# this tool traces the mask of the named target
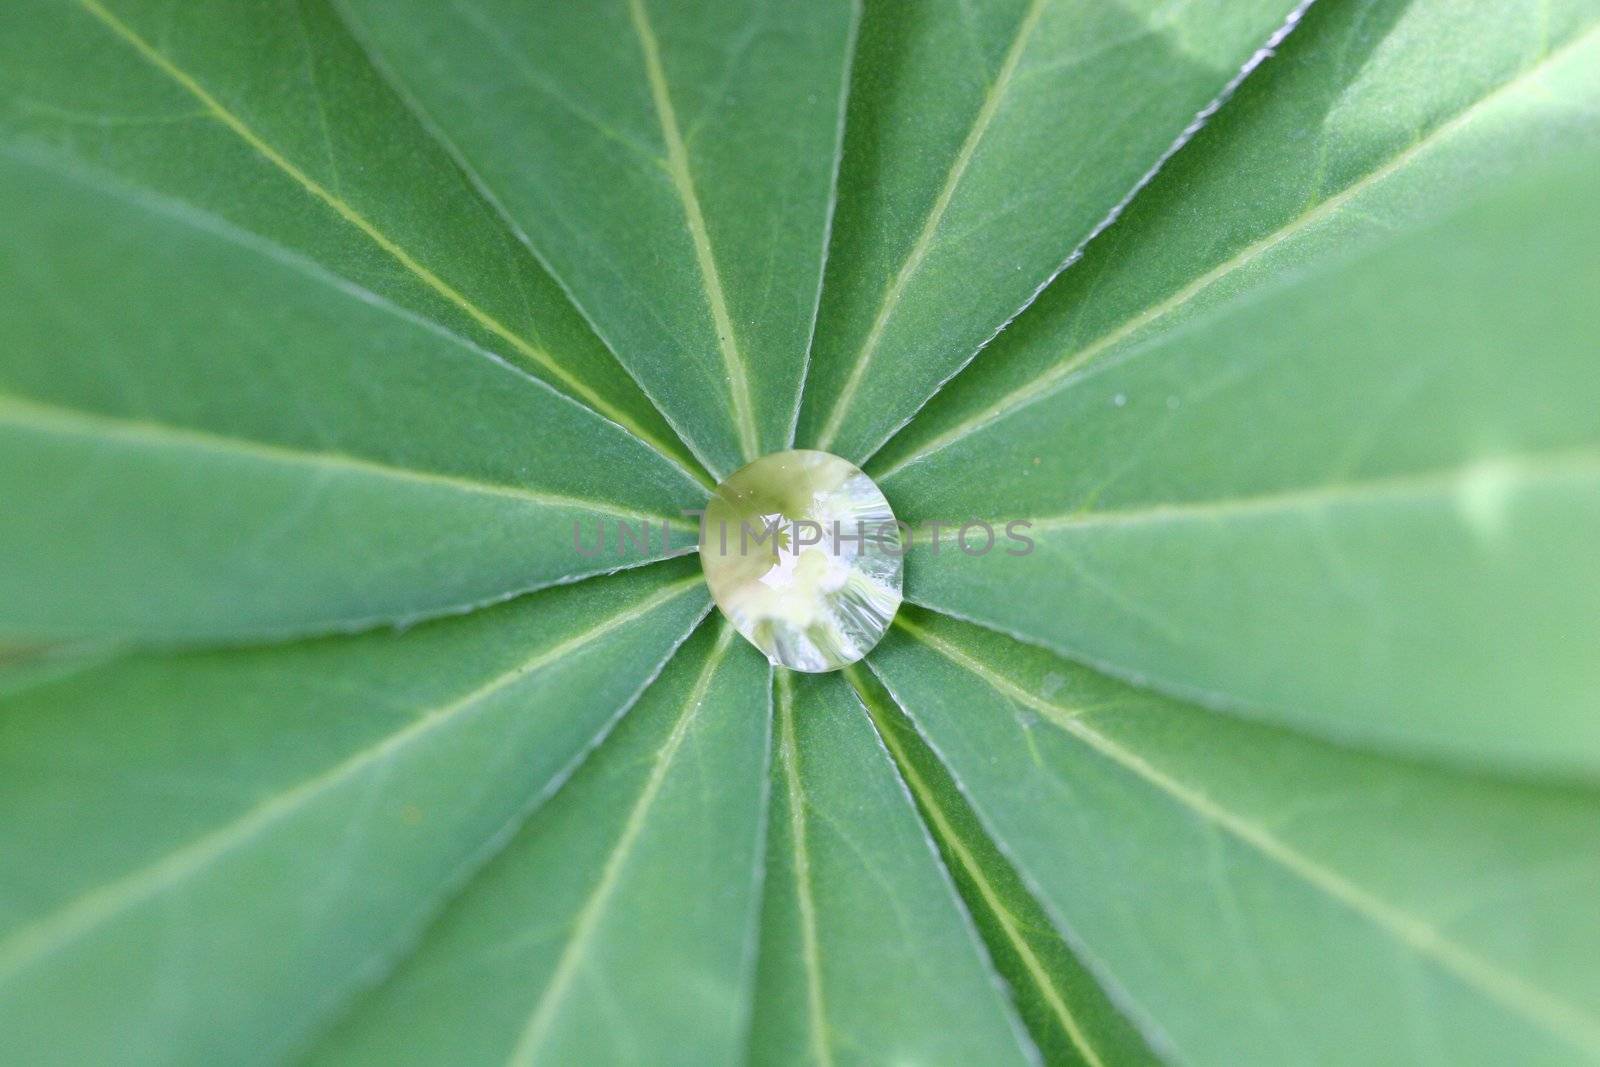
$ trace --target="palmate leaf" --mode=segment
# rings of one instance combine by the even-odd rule
[[[116,659],[22,689],[5,701],[0,771],[0,1060],[17,1063],[240,1062],[282,1059],[351,994],[403,954],[436,908],[607,731],[707,609],[707,597],[692,564],[679,562],[538,594],[461,619],[439,620],[414,630],[259,650]]]
[[[446,5],[427,0],[340,0],[364,38],[481,185],[530,241],[708,468],[720,475],[790,443],[821,277],[855,12],[849,0],[697,2],[646,0],[599,4],[526,4],[510,0],[470,0]]]
[[[0,1062],[820,1063],[1583,1063],[1600,1061],[1597,670],[1595,273],[1599,12],[1590,0],[1263,0],[1186,3],[606,0],[600,3],[20,0],[0,6]],[[694,562],[578,553],[571,524],[674,517],[741,461],[799,436],[870,463],[902,519],[1038,521],[1032,555],[912,552],[903,617],[867,661],[834,676],[776,674],[710,610]]]

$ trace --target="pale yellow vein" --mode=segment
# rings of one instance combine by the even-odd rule
[[[1047,533],[1058,530],[1132,526],[1149,526],[1314,512],[1339,507],[1368,507],[1386,503],[1409,505],[1433,499],[1452,500],[1469,520],[1481,523],[1492,518],[1491,512],[1516,492],[1534,484],[1600,479],[1600,455],[1589,448],[1565,452],[1528,455],[1492,456],[1455,468],[1402,474],[1346,483],[1334,483],[1238,497],[1164,503],[1118,509],[1090,510],[1033,518],[1028,533]],[[958,543],[960,522],[923,523],[925,527],[939,526],[941,543]]]
[[[183,448],[235,455],[260,462],[310,467],[318,470],[372,477],[503,498],[541,506],[597,512],[625,519],[664,523],[681,530],[690,528],[683,519],[649,513],[608,503],[440,473],[395,466],[337,452],[303,450],[289,446],[230,437],[192,428],[62,408],[0,393],[0,423],[40,433],[116,441],[135,447]]]
[[[207,867],[328,793],[370,769],[378,767],[455,720],[461,714],[513,684],[618,629],[645,616],[702,583],[699,576],[672,583],[587,630],[550,647],[446,705],[426,711],[399,730],[358,751],[323,772],[265,800],[234,821],[183,846],[144,867],[87,892],[0,942],[0,985],[99,926],[178,883],[203,873]]]
[[[1046,708],[1046,719],[1097,753],[1138,777],[1214,827],[1220,829],[1307,884],[1371,923],[1479,992],[1584,1050],[1600,1046],[1600,1022],[1581,1009],[1530,983],[1450,939],[1437,927],[1388,903],[1336,871],[1313,860],[1273,834],[1269,829],[1229,810],[1205,794],[1181,782],[1088,723],[1079,712],[1041,701],[1031,706]],[[899,618],[895,621],[910,635],[1002,693],[1010,695],[1020,687],[986,665],[915,624]]]
[[[1032,0],[1019,25],[1005,57],[955,158],[915,241],[881,302],[868,333],[856,355],[849,373],[817,440],[816,447],[825,450],[830,447],[842,428],[845,416],[861,386],[872,358],[883,339],[886,329],[908,286],[931,250],[937,233],[979,145],[988,131],[1014,78],[1029,39],[1042,16],[1048,0]]]
[[[683,209],[729,383],[735,424],[744,458],[751,461],[758,456],[759,446],[747,367],[738,346],[715,255],[690,166],[687,149],[678,123],[662,62],[659,45],[642,0],[629,0],[630,17],[644,56],[648,82],[667,153],[667,169]]]
[[[777,674],[780,752],[788,800],[789,822],[802,941],[802,959],[806,976],[808,1037],[814,1062],[822,1067],[832,1067],[833,1059],[828,1033],[827,1014],[822,977],[817,915],[813,887],[807,826],[806,799],[800,772],[798,747],[794,722],[793,680],[787,671],[779,670]]]
[[[532,1015],[521,1032],[507,1064],[519,1067],[532,1067],[581,966],[634,849],[676,757],[696,721],[716,671],[728,650],[735,631],[724,621],[714,645],[693,684],[671,732],[656,753],[647,779],[631,810],[596,883],[574,919],[571,934]]]
[[[99,0],[76,0],[79,5],[142,56],[149,63],[189,93],[205,108],[206,112],[300,186],[307,193],[326,205],[434,292],[469,316],[475,323],[548,372],[594,410],[620,426],[701,483],[710,485],[702,474],[684,465],[668,446],[555,360],[550,354],[526,340],[428,268],[343,199],[316,181],[218,100],[193,77],[104,6]]]
[[[970,881],[977,889],[985,905],[1000,925],[1003,933],[1027,971],[1031,980],[1073,1045],[1090,1067],[1104,1067],[1104,1062],[1065,1001],[1054,980],[1022,931],[1021,922],[1002,899],[983,866],[972,853],[949,820],[932,789],[921,775],[893,730],[881,718],[881,713],[861,682],[857,669],[851,666],[847,672],[863,704],[878,725],[878,733],[890,751],[908,786],[926,811],[936,833],[953,855]]]
[[[1087,363],[1185,306],[1226,277],[1246,267],[1305,230],[1330,217],[1370,189],[1376,187],[1467,126],[1488,107],[1521,88],[1572,53],[1595,41],[1600,26],[1596,26],[1556,49],[1483,96],[1344,189],[1247,246],[1159,302],[1152,305],[1058,362],[1054,367],[937,436],[875,475],[879,481],[952,445],[1017,409],[1047,394]]]

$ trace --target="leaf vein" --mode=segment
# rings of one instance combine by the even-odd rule
[[[747,368],[737,343],[715,255],[688,158],[687,147],[678,124],[662,62],[659,43],[650,22],[644,0],[628,0],[631,22],[643,53],[651,96],[667,150],[667,169],[682,206],[728,378],[735,424],[744,458],[751,461],[758,456],[759,446]]]
[[[532,1067],[555,1019],[555,1013],[570,989],[587,948],[596,933],[605,908],[615,890],[674,761],[698,715],[714,675],[725,656],[735,631],[723,621],[716,641],[698,675],[669,736],[655,754],[651,770],[593,889],[587,896],[574,921],[570,935],[550,979],[518,1039],[507,1063],[516,1067]]]
[[[1595,38],[1600,29],[1598,24],[1539,59],[1467,106],[1385,162],[1344,189],[1252,243],[1185,286],[1067,356],[1043,374],[1012,391],[988,407],[944,432],[877,474],[880,480],[947,448],[1015,410],[1053,393],[1091,360],[1184,307],[1220,281],[1271,252],[1275,248],[1327,218],[1371,188],[1392,177],[1430,149],[1469,124],[1485,108],[1518,89]]]
[[[1199,790],[1189,787],[1085,721],[1083,709],[1068,709],[1036,697],[1028,702],[1064,732],[1171,798],[1205,823],[1223,831],[1312,888],[1365,919],[1487,997],[1545,1027],[1582,1050],[1600,1046],[1600,1021],[1579,1007],[1525,981],[1456,942],[1433,925],[1385,901],[1283,841],[1269,829],[1231,811]],[[895,622],[921,643],[1010,697],[1021,688],[968,654],[901,617]]]
[[[779,737],[788,803],[789,819],[802,938],[802,958],[806,976],[807,1002],[807,1029],[813,1060],[822,1067],[833,1067],[833,1053],[828,1037],[827,1011],[821,970],[821,956],[807,832],[807,802],[800,774],[798,746],[794,722],[793,682],[787,671],[779,670],[777,674],[778,689]]]
[[[1033,519],[1030,533],[1067,529],[1122,526],[1156,526],[1175,523],[1312,511],[1335,506],[1369,506],[1385,502],[1410,504],[1446,495],[1454,497],[1461,508],[1475,519],[1520,484],[1600,478],[1600,454],[1589,448],[1561,452],[1517,456],[1487,457],[1464,466],[1224,499],[1158,504],[1120,509],[1088,510]],[[960,522],[941,522],[940,543],[958,542]]]
[[[669,448],[625,412],[616,407],[543,350],[515,332],[424,265],[339,196],[312,178],[218,100],[196,79],[104,6],[102,0],[75,0],[78,4],[154,67],[194,97],[209,114],[318,201],[322,202],[435,293],[463,312],[477,324],[550,373],[598,413],[629,432],[673,464],[682,467]],[[705,481],[697,472],[683,468],[698,481]]]
[[[935,236],[978,147],[993,121],[1015,76],[1028,41],[1043,14],[1047,0],[1033,0],[1020,22],[1004,59],[957,154],[917,237],[884,297],[816,443],[817,449],[828,450],[842,428],[845,415],[864,379],[868,366],[909,283],[931,250]]]
[[[399,730],[356,752],[321,773],[259,803],[237,819],[120,878],[89,891],[49,915],[25,927],[0,944],[0,987],[48,955],[168,888],[203,872],[210,863],[216,862],[332,790],[414,745],[513,683],[552,664],[583,646],[643,617],[701,583],[699,575],[670,584],[593,627],[544,650],[448,704],[425,711]]]
[[[137,419],[72,410],[0,393],[0,423],[43,433],[115,440],[138,446],[173,446],[239,455],[270,463],[302,465],[322,470],[385,478],[525,501],[542,506],[598,511],[623,518],[664,522],[687,529],[682,519],[629,509],[614,504],[393,465],[341,453],[310,451],[288,446],[225,436],[202,430]]]

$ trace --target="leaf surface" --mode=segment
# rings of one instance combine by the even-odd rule
[[[1600,202],[1592,154],[1421,228],[1325,262],[1099,363],[1061,387],[885,480],[898,512],[912,523],[1029,520],[1036,551],[1012,542],[980,556],[948,544],[908,556],[907,596],[1207,704],[1299,726],[1333,737],[1477,763],[1591,776],[1600,769]],[[969,551],[982,553],[984,535],[970,530]]]
[[[549,278],[374,71],[325,0],[273,0],[245,5],[172,5],[157,0],[17,0],[0,13],[0,143],[38,153],[119,184],[178,202],[318,264],[328,272],[496,352],[683,463],[686,453],[654,409]]]
[[[1043,650],[912,609],[880,647],[872,665],[958,782],[977,815],[1116,998],[1177,1062],[1225,1064],[1247,1062],[1592,1063],[1600,1046],[1600,981],[1592,964],[1600,950],[1600,798],[1593,789],[1562,789],[1475,777],[1354,753],[1131,689]]]
[[[1593,0],[448,0],[8,0],[0,4],[0,1064],[470,1063],[1125,1064],[1600,1064],[1600,309],[1600,9]],[[799,439],[867,464],[902,519],[946,525],[906,566],[907,607],[883,645],[842,676],[775,674],[709,606],[682,521],[720,474]],[[1003,539],[969,556],[955,532],[970,517],[991,521]],[[1031,521],[1032,553],[1007,555],[1009,519]],[[649,546],[624,551],[617,527],[644,522]]]
[[[1158,175],[1117,222],[959,377],[951,382],[873,461],[873,471],[885,476],[988,425],[1009,411],[1063,386],[1093,362],[1120,358],[1128,349],[1344,250],[1453,211],[1477,189],[1525,169],[1529,161],[1600,141],[1600,13],[1589,0],[1364,0],[1313,5],[1278,52]]]
[[[1159,1063],[1145,1042],[1083,966],[1003,854],[989,838],[951,776],[881,684],[860,664],[846,672],[914,799],[979,929],[1045,1062],[1093,1067]]]
[[[998,332],[1117,210],[1268,43],[1291,27],[1299,9],[1289,0],[1206,0],[1178,5],[1149,0],[1109,3],[1027,0],[972,4],[957,0],[912,3],[868,3],[850,106],[838,218],[799,436],[803,443],[859,461],[871,453]]]
[[[704,498],[690,477],[626,432],[473,344],[230,224],[31,150],[0,150],[0,201],[33,205],[0,217],[0,271],[10,280],[0,303],[0,499],[0,633],[34,641],[86,638],[216,641],[338,630],[459,610],[525,590],[641,561],[619,555],[617,524],[650,523],[652,555],[665,549],[662,523]],[[600,523],[610,547],[592,557],[575,550],[575,526],[591,549]],[[673,548],[693,539],[679,530]]]
[[[1025,1063],[1034,1057],[965,909],[862,706],[839,674],[796,675],[780,671],[766,889],[750,1061],[757,1064],[874,1064],[890,1062]]]
[[[738,1059],[749,1015],[758,911],[771,713],[770,667],[721,621],[704,625],[603,745],[439,919],[415,954],[320,1047],[312,1062],[337,1064],[726,1063]]]
[[[669,0],[608,0],[604,3],[529,5],[512,0],[470,0],[447,6],[424,0],[343,0],[342,7],[383,65],[546,262],[697,454],[718,477],[790,441],[815,314],[838,155],[843,95],[856,13],[847,0],[748,0],[711,4]]]
[[[246,651],[124,658],[22,690],[0,702],[0,1058],[7,1062],[269,1062],[283,1059],[353,993],[401,958],[435,909],[563,778],[632,701],[708,607],[693,564],[674,562],[532,595],[464,618],[436,621],[412,630]]]

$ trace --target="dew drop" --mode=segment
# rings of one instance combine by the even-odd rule
[[[885,496],[861,470],[837,456],[814,450],[795,450],[767,455],[734,472],[718,486],[702,520],[700,555],[707,583],[718,606],[738,631],[777,665],[812,674],[835,670],[862,659],[882,638],[901,603],[903,552],[900,531]]]

